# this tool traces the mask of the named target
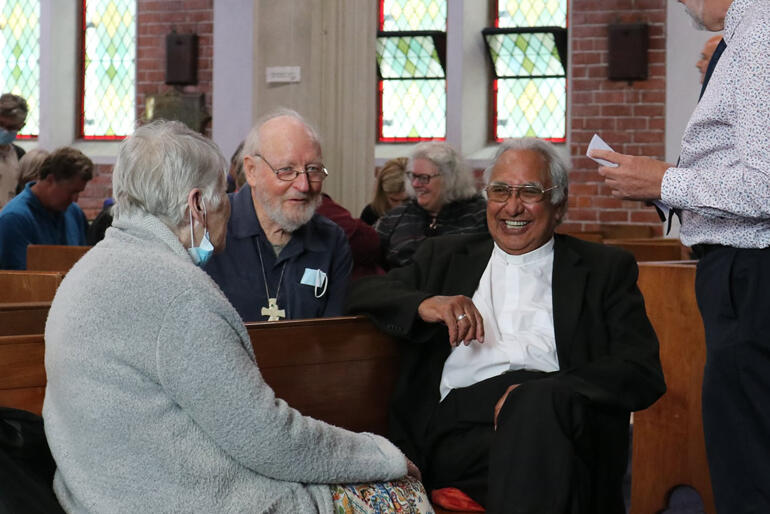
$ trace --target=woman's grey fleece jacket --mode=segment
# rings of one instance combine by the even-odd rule
[[[382,436],[354,433],[304,416],[282,401],[262,379],[248,335],[240,318],[213,281],[193,263],[178,239],[159,219],[151,216],[120,217],[101,241],[74,266],[63,281],[52,304],[46,328],[46,367],[48,382],[43,413],[47,438],[58,467],[53,484],[57,497],[67,512],[333,512],[329,484],[388,480],[406,475],[406,457]]]

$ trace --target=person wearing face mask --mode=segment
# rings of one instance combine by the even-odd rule
[[[379,219],[375,226],[380,237],[383,254],[383,264],[386,269],[407,265],[420,244],[427,238],[439,235],[488,233],[485,218],[486,201],[476,190],[472,173],[460,156],[449,144],[442,142],[425,142],[417,145],[410,159],[406,176],[406,189],[410,200],[389,211]]]
[[[155,122],[139,128],[122,143],[113,174],[115,216],[103,239],[68,271],[52,303],[45,330],[47,386],[43,412],[47,440],[58,468],[52,487],[65,512],[336,512],[331,484],[385,481],[419,473],[400,451],[383,437],[350,432],[300,414],[282,401],[262,379],[248,333],[238,313],[212,279],[200,267],[225,248],[231,206],[226,194],[226,161],[214,143],[177,122]]]
[[[28,111],[28,105],[24,98],[10,93],[0,95],[0,210],[15,196],[20,172],[19,161],[24,154],[24,150],[13,143],[19,130],[23,129]]]
[[[78,150],[70,147],[64,147],[56,150],[46,157],[40,167],[39,178],[26,184],[22,192],[11,200],[0,213],[0,269],[26,269],[26,247],[31,244],[60,245],[86,245],[87,220],[81,208],[75,203],[93,175],[94,166],[92,160]]]

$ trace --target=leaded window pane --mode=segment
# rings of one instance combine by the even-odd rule
[[[525,27],[552,26],[567,27],[567,0],[498,0],[498,27]]]
[[[385,79],[394,78],[444,78],[444,73],[433,38],[429,36],[403,36],[399,37],[377,37],[377,56],[381,77]]]
[[[381,25],[380,30],[385,31],[437,30],[446,31],[447,5],[446,0],[382,0],[381,7]]]
[[[560,140],[565,139],[566,87],[566,78],[515,78],[515,79],[497,79],[497,119],[496,134],[498,139],[514,137],[535,137]]]
[[[487,36],[497,76],[556,75],[564,75],[565,71],[560,58],[553,33],[520,33],[518,34],[497,34]]]
[[[7,0],[0,3],[0,53],[3,65],[0,69],[0,93],[11,93],[24,97],[28,104],[29,110],[25,125],[19,134],[24,136],[36,136],[39,132],[39,84],[40,26],[39,22],[40,4],[39,0]]]
[[[417,80],[382,80],[382,117],[381,140],[386,141],[402,141],[445,137],[446,114],[446,102],[445,79],[421,79]]]
[[[86,0],[85,57],[84,61],[83,128],[83,137],[119,137],[128,135],[133,131],[135,122],[135,84],[136,0]]]

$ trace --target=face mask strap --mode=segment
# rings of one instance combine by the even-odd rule
[[[191,208],[189,212],[190,222],[191,244],[192,248],[196,246],[194,240],[193,223],[192,210]],[[205,233],[207,229],[207,214],[206,210],[205,201],[201,197],[201,204],[203,208],[204,214],[204,236],[205,238]]]
[[[328,283],[328,277],[324,275],[322,279],[323,290],[319,295],[317,292],[319,286],[318,281],[321,276],[321,272],[319,268],[316,273],[315,277],[314,292],[314,296],[317,298],[321,298],[325,293],[327,289]]]

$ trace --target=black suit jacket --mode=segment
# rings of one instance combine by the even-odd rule
[[[546,379],[559,381],[598,406],[622,413],[646,408],[666,391],[659,359],[657,339],[645,311],[642,296],[636,285],[638,268],[631,254],[617,248],[588,242],[557,234],[555,238],[552,288],[554,327],[560,370],[548,375]],[[419,466],[424,464],[427,425],[439,399],[439,385],[444,363],[450,352],[446,327],[440,324],[427,324],[418,317],[417,308],[422,301],[433,295],[463,295],[472,297],[491,256],[494,241],[486,235],[436,237],[426,240],[415,255],[413,263],[382,276],[364,278],[352,284],[347,309],[353,313],[365,313],[383,330],[404,340],[402,365],[393,400],[391,414],[391,437]],[[482,417],[491,421],[493,414],[485,408],[484,412],[468,413],[470,417]]]

